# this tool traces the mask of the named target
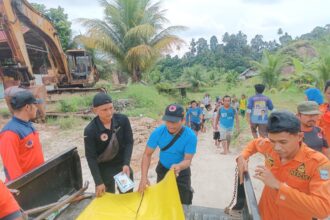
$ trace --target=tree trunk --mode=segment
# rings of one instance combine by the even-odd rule
[[[118,71],[117,70],[113,70],[112,73],[111,77],[112,75],[112,83],[115,85],[119,85],[120,84]]]
[[[133,72],[132,79],[134,83],[140,82],[142,79],[142,74],[139,67],[135,67],[133,70]]]

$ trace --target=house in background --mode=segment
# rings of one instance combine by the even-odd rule
[[[240,80],[245,80],[253,77],[259,74],[256,70],[257,69],[249,68],[247,69],[240,74],[238,78]]]

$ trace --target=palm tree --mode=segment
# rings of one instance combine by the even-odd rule
[[[201,86],[203,86],[207,85],[207,81],[205,78],[205,67],[204,67],[200,65],[193,65],[195,66],[185,68],[183,71],[183,73],[181,79],[182,82],[190,84],[192,88],[194,91],[198,91]]]
[[[322,90],[324,87],[326,81],[330,80],[330,55],[325,53],[323,54],[322,54],[319,60],[319,62],[316,68],[316,86]]]
[[[86,19],[82,18],[78,20],[88,29],[85,35],[81,40],[85,43],[84,44],[97,49],[104,53],[111,55],[120,66],[120,71],[129,73],[135,83],[141,80],[143,72],[154,65],[161,55],[172,50],[175,46],[178,47],[185,42],[173,33],[185,29],[183,26],[170,26],[164,29],[164,26],[168,21],[165,16],[166,10],[161,9],[160,2],[156,2],[151,0],[98,0],[104,9],[105,18],[103,20],[95,19]]]
[[[275,87],[278,84],[281,71],[285,61],[285,59],[283,55],[277,54],[270,54],[268,51],[264,51],[262,58],[260,62],[253,61],[252,64],[256,68],[260,75],[264,84],[269,88]]]

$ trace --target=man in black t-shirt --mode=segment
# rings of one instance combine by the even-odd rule
[[[113,177],[118,173],[123,172],[133,180],[133,173],[130,167],[130,163],[133,145],[133,136],[131,126],[129,120],[125,115],[114,113],[114,110],[111,97],[104,93],[101,92],[96,94],[93,100],[93,110],[97,115],[86,127],[84,131],[84,135],[85,153],[88,164],[96,186],[95,192],[97,197],[102,196],[106,192],[115,193],[115,182]],[[111,144],[111,148],[107,148],[110,146]],[[108,149],[112,149],[109,152]]]
[[[316,102],[312,101],[304,101],[299,104],[297,108],[297,116],[300,120],[301,124],[301,131],[304,132],[304,137],[303,141],[311,148],[315,150],[324,153],[329,159],[330,157],[330,153],[328,144],[320,127],[316,126],[316,123],[318,119],[320,113],[318,104]]]

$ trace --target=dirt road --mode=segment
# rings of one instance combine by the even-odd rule
[[[250,135],[248,131],[244,131],[234,143],[231,148],[232,153],[228,155],[220,155],[220,149],[215,148],[212,138],[212,131],[209,129],[207,133],[201,133],[198,138],[198,148],[192,164],[192,185],[195,191],[193,204],[197,205],[221,208],[226,207],[231,199],[234,187],[234,181],[235,159],[239,151],[239,147],[245,144],[248,139],[250,139]],[[81,158],[83,173],[83,177],[84,181],[89,180],[91,184],[87,191],[94,192],[94,184],[84,155],[83,140],[83,129],[88,122],[87,121],[71,130],[62,130],[57,126],[52,126],[45,124],[37,124],[36,127],[40,134],[46,160],[68,148],[73,146],[77,147]],[[135,178],[136,186],[138,186],[140,179],[140,169],[141,159],[146,143],[148,137],[153,128],[162,122],[146,118],[130,118],[133,129],[135,142],[131,164],[135,174]],[[154,153],[152,164],[149,173],[149,177],[152,184],[156,182],[155,166],[158,160],[158,153]],[[256,156],[250,162],[250,168],[262,163],[262,156]],[[263,185],[259,182],[254,180],[254,187],[258,198]],[[0,162],[0,178],[4,180],[1,161]],[[8,120],[1,120],[1,128]]]

